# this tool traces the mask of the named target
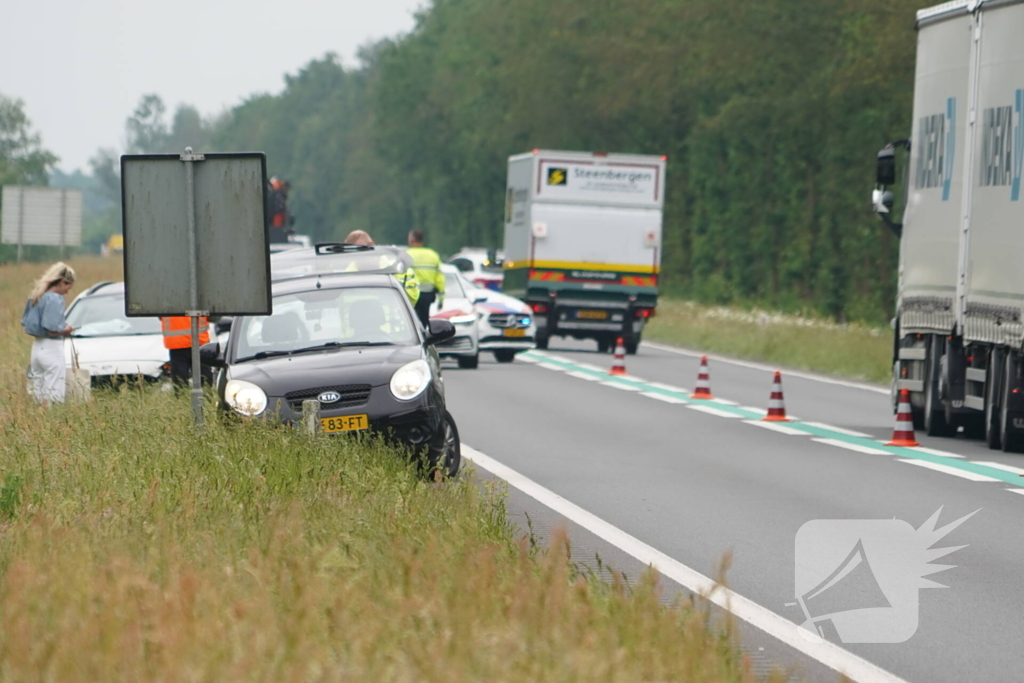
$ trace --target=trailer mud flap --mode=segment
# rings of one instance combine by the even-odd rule
[[[949,401],[955,409],[963,406],[966,393],[966,373],[967,365],[964,347],[960,338],[954,337],[946,346],[946,352],[941,359],[943,384],[940,391],[940,395]]]

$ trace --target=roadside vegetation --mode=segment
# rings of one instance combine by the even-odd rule
[[[736,307],[704,306],[681,300],[668,298],[659,302],[656,317],[652,319],[644,334],[646,339],[739,358],[780,364],[785,367],[807,370],[886,384],[891,380],[892,334],[889,329],[856,323],[842,324],[825,319]]]
[[[418,479],[404,456],[368,439],[314,439],[257,422],[225,424],[211,417],[203,435],[191,430],[187,398],[152,390],[99,391],[91,401],[41,410],[23,394],[28,344],[18,324],[26,288],[39,265],[0,267],[0,341],[5,349],[0,378],[0,680],[458,680],[754,681],[727,622],[713,619],[699,601],[666,605],[654,575],[628,586],[619,577],[608,583],[570,563],[564,537],[541,552],[506,519],[503,492],[466,479],[438,484]],[[76,260],[81,285],[120,276],[116,262]]]

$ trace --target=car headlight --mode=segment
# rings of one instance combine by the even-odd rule
[[[397,399],[405,401],[412,400],[421,394],[427,387],[431,379],[431,373],[430,368],[426,361],[420,359],[407,364],[397,370],[392,377],[390,384],[390,390]]]
[[[477,314],[465,314],[467,315],[454,316],[449,319],[450,322],[455,325],[463,325],[470,324],[476,321],[478,317]]]
[[[252,383],[240,380],[229,380],[225,387],[225,399],[228,405],[240,414],[247,416],[257,416],[264,412],[268,404],[268,398],[265,392],[258,386]]]

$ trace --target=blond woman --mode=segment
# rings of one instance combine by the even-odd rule
[[[21,321],[26,333],[34,337],[28,374],[28,391],[35,399],[45,406],[55,403],[62,403],[65,397],[66,365],[64,350],[64,339],[72,334],[73,328],[67,324],[64,315],[65,302],[63,297],[67,294],[75,281],[75,271],[63,262],[52,264],[36,282],[29,296]]]

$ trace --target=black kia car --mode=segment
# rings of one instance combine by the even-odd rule
[[[425,454],[427,464],[455,477],[462,461],[457,426],[447,410],[439,358],[433,346],[455,335],[451,322],[432,320],[429,329],[423,329],[399,280],[412,264],[408,256],[393,249],[342,244],[318,244],[312,248],[286,251],[271,257],[273,308],[270,316],[241,316],[230,321],[230,336],[225,348],[214,342],[201,348],[202,362],[219,368],[217,387],[221,408],[248,417],[266,416],[292,426],[301,422],[303,401],[318,400],[321,431],[328,433],[375,432],[409,447],[414,453]]]

